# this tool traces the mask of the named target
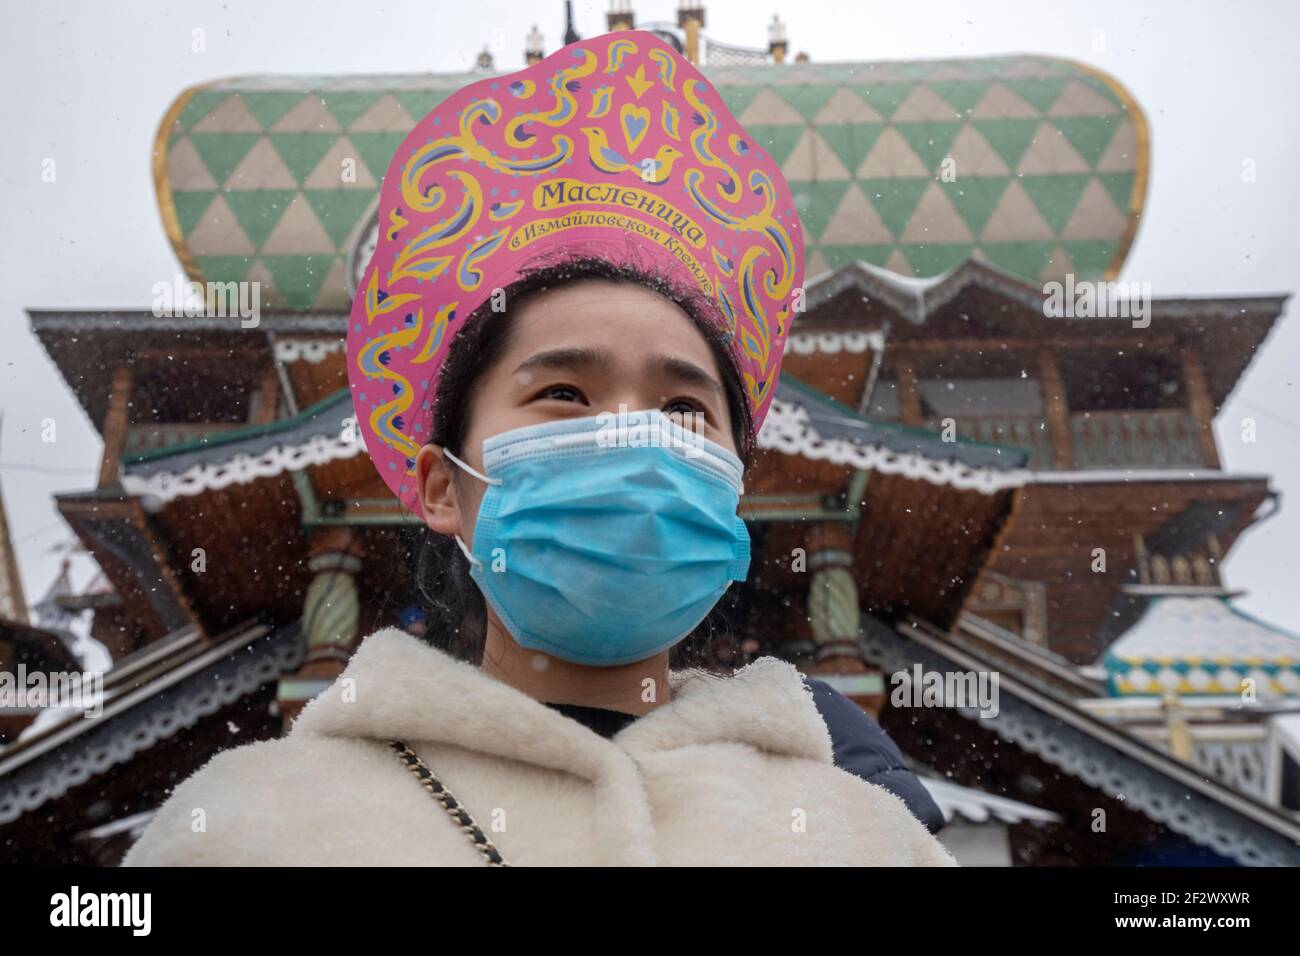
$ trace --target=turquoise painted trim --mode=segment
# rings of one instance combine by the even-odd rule
[[[843,512],[832,512],[789,509],[785,511],[781,509],[766,511],[760,515],[747,514],[743,506],[739,515],[745,520],[760,524],[767,523],[801,520],[814,520],[819,522],[842,521],[854,521],[853,517]]]
[[[121,464],[128,465],[157,460],[192,451],[212,449],[251,438],[261,438],[293,429],[309,422],[334,404],[350,400],[349,389],[343,388],[290,418],[280,419],[265,425],[255,425],[223,432],[213,439],[187,442],[122,457]]]
[[[292,481],[302,509],[302,518],[300,525],[305,528],[320,518],[321,514],[319,503],[314,487],[304,469],[292,472]]]
[[[277,695],[280,700],[311,700],[330,686],[334,681],[327,679],[287,679],[280,682]]]
[[[817,679],[843,694],[881,694],[885,692],[884,674],[845,674],[823,673],[809,673],[807,676]]]
[[[870,473],[856,468],[848,486],[847,493],[847,504],[846,513],[851,515],[855,521],[861,517],[863,495],[868,481]]]
[[[302,526],[306,529],[326,527],[384,527],[389,526],[416,525],[424,523],[419,517],[413,514],[369,515],[348,518],[346,515],[338,517],[318,517],[309,522],[304,521]]]

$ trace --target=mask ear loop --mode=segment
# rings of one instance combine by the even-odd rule
[[[443,454],[461,469],[489,485],[502,485],[502,480],[498,478],[490,478],[482,474],[461,460],[448,450],[443,449]],[[458,546],[472,567],[481,570],[482,562],[474,556],[458,534],[454,538]]]
[[[448,450],[443,449],[443,454],[461,469],[489,485],[502,485],[502,479],[498,478],[489,478],[462,461],[456,456]]]
[[[453,536],[458,546],[472,567],[476,569],[480,569],[483,563],[473,555],[459,535],[457,534]]]

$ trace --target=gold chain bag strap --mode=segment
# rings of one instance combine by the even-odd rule
[[[490,866],[509,866],[499,851],[482,830],[473,818],[417,754],[401,740],[389,740],[389,746],[420,783],[441,805],[446,812],[471,841]]]

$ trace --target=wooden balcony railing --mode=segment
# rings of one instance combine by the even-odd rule
[[[1076,412],[1069,415],[1074,467],[1079,469],[1122,467],[1205,467],[1205,462],[1200,447],[1196,424],[1192,415],[1181,409],[1162,410],[1086,412]]]
[[[1182,409],[1073,413],[1069,416],[1071,437],[1072,467],[1077,469],[1128,468],[1205,467],[1194,418]],[[958,439],[1021,447],[1030,452],[1030,468],[1046,470],[1053,467],[1052,442],[1046,418],[1040,415],[997,414],[954,417]],[[945,419],[932,417],[926,420],[926,428],[942,433]]]
[[[1051,442],[1045,417],[1038,415],[1023,415],[1001,414],[955,417],[956,437],[961,440],[1012,446],[1027,449],[1030,453],[1029,467],[1036,469],[1051,468],[1052,454]],[[926,421],[926,428],[942,433],[946,419],[932,418]]]

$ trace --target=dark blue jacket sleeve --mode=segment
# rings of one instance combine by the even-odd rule
[[[938,832],[945,824],[942,812],[919,779],[907,769],[900,749],[879,725],[858,705],[824,682],[805,676],[805,680],[831,736],[835,766],[889,791],[899,797],[931,833]]]

